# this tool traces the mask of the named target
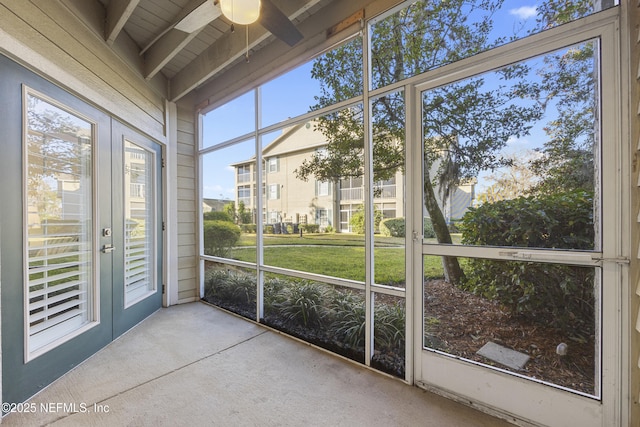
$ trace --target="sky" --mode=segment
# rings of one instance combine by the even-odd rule
[[[309,111],[309,106],[315,104],[315,97],[321,93],[318,82],[312,78],[310,74],[313,60],[262,86],[261,90],[262,102],[262,126],[268,126],[305,113]],[[254,92],[252,91],[207,114],[204,118],[203,147],[210,147],[229,139],[255,131],[255,109]],[[203,171],[203,197],[210,198],[234,200],[234,169],[230,164],[246,160],[254,156],[254,139],[237,145],[219,150],[205,156]],[[494,35],[511,35],[515,32],[525,31],[535,23],[536,13],[536,3],[529,0],[506,0],[504,6],[495,16]],[[544,135],[540,124],[530,136],[518,140],[512,139],[507,150],[515,152],[529,150],[541,145]],[[483,179],[487,174],[481,174],[477,193],[488,184]],[[263,146],[272,141],[275,135],[271,135],[263,139]]]

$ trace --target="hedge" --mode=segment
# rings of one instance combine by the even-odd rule
[[[211,220],[209,221],[204,221],[204,251],[206,255],[209,255],[223,257],[227,257],[231,251],[232,247],[236,245],[240,237],[241,232],[240,227],[230,222],[215,220]]]
[[[205,221],[216,220],[218,221],[233,222],[233,218],[226,212],[222,211],[211,211],[203,214],[203,218]]]
[[[485,297],[499,301],[514,313],[522,314],[533,320],[558,327],[577,336],[591,335],[594,330],[594,268],[532,262],[489,260],[472,258],[468,260],[463,288]],[[593,195],[584,191],[575,191],[550,195],[531,197],[522,197],[483,205],[477,208],[470,208],[459,225],[463,244],[518,247],[576,249],[593,250],[594,235],[593,214]]]

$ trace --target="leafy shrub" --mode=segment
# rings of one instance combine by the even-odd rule
[[[405,342],[405,305],[399,302],[394,304],[381,303],[376,305],[374,314],[375,324],[375,342],[378,348],[389,350],[404,350]]]
[[[232,247],[236,245],[240,237],[241,232],[238,226],[230,222],[215,220],[211,220],[209,221],[204,221],[204,251],[206,255],[226,257],[230,254]]]
[[[205,299],[212,301],[220,301],[235,304],[255,304],[256,300],[256,279],[255,275],[245,273],[229,269],[209,269],[205,275]]]
[[[360,206],[351,216],[349,222],[351,229],[353,233],[361,234],[365,234],[365,218],[364,207]],[[378,233],[380,224],[383,218],[382,212],[378,208],[374,206],[374,233]]]
[[[203,214],[203,218],[205,221],[209,221],[214,220],[218,221],[233,222],[233,218],[230,216],[228,212],[220,211],[211,211]]]
[[[339,342],[346,346],[353,348],[360,348],[364,347],[365,333],[365,309],[364,298],[349,291],[334,291],[329,305],[332,321],[329,328],[332,335]]]
[[[279,313],[287,322],[297,324],[304,327],[317,326],[321,324],[326,312],[324,306],[326,294],[326,287],[316,282],[304,281],[290,282],[290,286],[283,290],[283,296],[280,302],[274,303],[274,307],[278,309]]]
[[[305,233],[319,233],[319,224],[300,224],[299,228],[300,227]]]
[[[430,218],[424,218],[423,221],[423,232],[424,238],[435,238],[436,236],[435,230],[434,230],[432,222]]]
[[[594,280],[592,268],[543,263],[469,259],[463,288],[488,298],[496,300],[508,307],[511,311],[565,330],[574,334],[592,335],[594,326]],[[592,249],[594,238],[592,194],[582,191],[564,193],[500,201],[471,209],[466,213],[460,226],[462,230],[462,242],[466,244],[569,249]]]
[[[463,234],[462,242],[466,244],[531,247],[543,248],[582,249],[588,250],[593,249],[594,236],[593,215],[593,195],[581,190],[571,192],[518,198],[485,204],[476,208],[470,208],[459,225]]]
[[[240,224],[241,232],[244,233],[251,234],[255,234],[257,230],[257,225],[255,224]]]
[[[286,294],[285,289],[292,284],[290,280],[278,278],[279,277],[265,277],[264,286],[264,306],[265,314],[270,313],[278,309],[278,305],[286,299]]]
[[[448,224],[448,229],[450,233],[460,233],[459,222],[460,221],[456,221],[454,222],[450,222],[452,223]]]
[[[380,224],[380,232],[383,236],[392,237],[405,237],[405,219],[401,217],[399,218],[390,218],[382,220]]]
[[[334,227],[330,225],[329,225],[325,227],[324,232],[327,233],[334,233],[335,231]]]
[[[287,224],[286,226],[286,230],[288,234],[293,234],[294,232],[294,226],[291,224]]]
[[[274,234],[274,226],[272,225],[267,225],[265,226],[264,227],[264,233],[267,234]]]

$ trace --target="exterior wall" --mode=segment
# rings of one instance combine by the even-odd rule
[[[178,237],[178,303],[190,302],[199,298],[197,275],[197,250],[196,217],[197,213],[196,194],[196,172],[195,158],[196,148],[195,115],[191,110],[178,106],[177,139],[178,143],[177,154],[177,181],[178,213],[177,217]]]
[[[632,224],[631,243],[630,286],[628,300],[629,317],[630,325],[629,329],[630,339],[630,357],[629,364],[630,368],[629,401],[630,420],[629,425],[640,425],[640,260],[640,129],[640,2],[629,2],[628,26],[630,30],[628,34],[630,51],[630,81],[631,104],[630,113],[630,139],[632,159],[631,178],[631,220]]]
[[[177,159],[169,159],[167,163],[177,162],[177,170],[169,168],[168,187],[177,179],[178,212],[171,211],[176,205],[175,200],[168,201],[168,219],[177,216],[177,256],[175,248],[169,251],[170,259],[166,260],[170,268],[178,268],[178,274],[172,271],[167,274],[170,289],[178,283],[177,302],[193,301],[197,296],[196,266],[195,185],[195,122],[191,103],[177,109],[177,139],[168,135],[170,122],[176,122],[175,108],[167,108],[166,97],[167,83],[160,74],[150,81],[143,79],[143,64],[126,33],[122,33],[112,47],[107,45],[102,34],[95,33],[91,28],[102,28],[100,23],[91,24],[100,17],[92,11],[103,6],[96,0],[24,1],[0,0],[0,52],[90,103],[103,109],[112,116],[150,136],[166,146],[168,156],[175,156],[177,144]],[[170,298],[168,304],[176,303],[176,298]],[[169,244],[175,244],[174,240],[168,239]],[[170,191],[168,197],[176,197]]]
[[[165,117],[163,81],[146,82],[136,68],[137,64],[130,62],[126,37],[119,40],[120,44],[113,49],[108,46],[100,34],[95,33],[83,22],[93,18],[75,7],[75,2],[43,1],[37,2],[0,0],[0,51],[17,61],[103,109],[124,122],[128,123],[161,142],[166,142],[164,133]],[[90,0],[83,4],[90,4],[95,8],[98,3]]]
[[[279,199],[274,200],[267,197],[264,204],[268,219],[265,223],[269,222],[269,212],[276,211],[280,213],[282,221],[290,220],[297,223],[296,216],[306,215],[307,223],[315,224],[315,212],[317,208],[329,210],[333,209],[333,191],[327,196],[316,196],[316,179],[305,181],[296,178],[294,171],[302,164],[303,160],[309,158],[315,150],[300,151],[288,155],[284,154],[278,157],[280,168],[278,172],[266,173],[266,186],[275,185],[280,186]]]

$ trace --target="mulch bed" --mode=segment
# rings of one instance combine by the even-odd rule
[[[593,338],[584,343],[573,340],[560,330],[532,322],[522,317],[511,314],[498,304],[463,291],[442,280],[430,280],[425,282],[426,346],[471,360],[513,371],[508,368],[476,354],[481,347],[490,341],[530,356],[529,362],[517,373],[589,394],[594,394],[595,348]],[[560,356],[555,352],[559,343],[567,343],[568,351],[566,356]]]
[[[595,359],[593,338],[584,343],[573,340],[560,330],[539,324],[519,316],[513,315],[496,303],[461,290],[442,280],[427,280],[425,284],[425,305],[426,329],[425,346],[460,357],[507,370],[512,370],[475,353],[489,341],[531,356],[522,370],[513,372],[589,394],[594,394]],[[294,327],[272,316],[268,316],[260,322],[359,362],[364,362],[364,350],[348,348],[334,341],[326,331],[309,328]],[[371,366],[384,372],[403,378],[405,374],[404,354],[389,352],[383,353],[375,351]],[[255,305],[230,305],[224,301],[208,301],[213,304],[255,320]],[[560,356],[555,352],[559,343],[568,344],[567,356]]]

